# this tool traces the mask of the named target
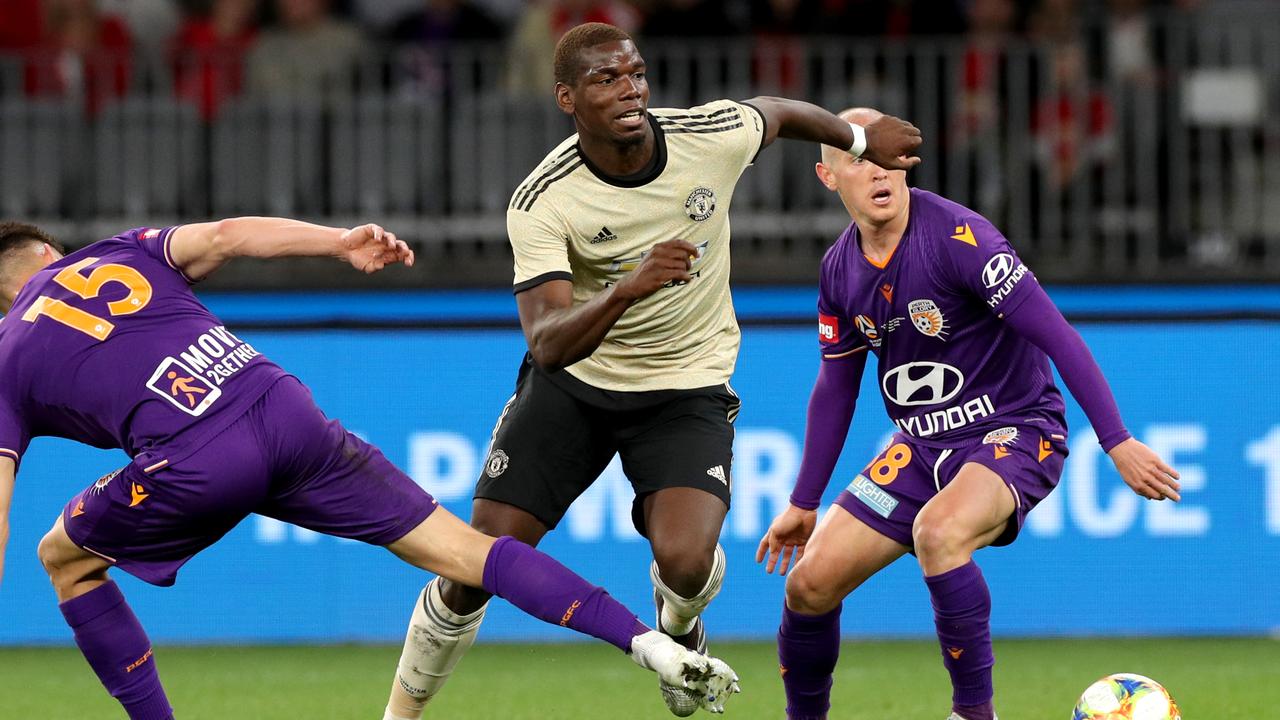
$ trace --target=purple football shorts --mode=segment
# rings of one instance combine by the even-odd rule
[[[338,421],[325,418],[306,387],[291,376],[280,379],[242,416],[202,448],[181,461],[146,472],[134,464],[105,476],[71,499],[62,512],[64,525],[71,541],[146,582],[163,586],[173,585],[179,568],[197,553],[214,543],[252,512],[331,535],[384,546],[401,538],[433,513],[438,503],[409,477],[389,462],[378,449],[346,431]]]
[[[888,447],[871,462],[836,499],[836,503],[880,534],[909,547],[913,546],[912,528],[916,517],[925,504],[943,489],[966,463],[978,463],[990,469],[1004,481],[1015,499],[1016,509],[1005,531],[992,545],[1009,545],[1017,536],[1029,511],[1057,486],[1068,451],[1064,429],[1027,425],[1010,425],[991,431],[983,437],[957,443],[949,447],[929,447],[902,433],[895,433]]]

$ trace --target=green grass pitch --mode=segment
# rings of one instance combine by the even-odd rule
[[[1091,681],[1111,672],[1138,672],[1164,682],[1180,703],[1185,720],[1263,720],[1280,718],[1280,641],[1265,639],[997,640],[997,708],[1005,720],[1068,720],[1075,698]],[[159,666],[180,720],[379,720],[399,650],[388,646],[293,646],[285,647],[158,647]],[[624,720],[668,717],[653,678],[607,646],[592,644],[508,645],[481,643],[465,658],[444,692],[429,707],[427,717],[454,720]],[[837,672],[831,720],[943,720],[949,711],[949,685],[933,642],[846,642]],[[89,720],[125,718],[74,648],[0,648],[0,719]],[[720,643],[712,648],[739,670],[744,691],[729,704],[726,718],[782,720],[783,699],[772,643]]]

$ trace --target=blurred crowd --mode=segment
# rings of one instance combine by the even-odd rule
[[[1162,52],[1154,18],[1183,14],[1230,0],[629,0],[36,0],[0,1],[0,95],[78,101],[91,119],[114,100],[128,95],[169,97],[191,106],[204,121],[214,121],[234,98],[316,97],[350,84],[354,74],[374,75],[360,84],[417,92],[425,87],[447,102],[452,86],[444,68],[460,54],[461,45],[487,44],[495,52],[476,56],[480,65],[502,57],[502,68],[486,68],[507,93],[545,99],[553,84],[551,59],[557,38],[570,27],[588,21],[608,22],[633,32],[642,44],[667,38],[700,49],[697,39],[714,38],[749,45],[751,81],[757,90],[823,102],[806,79],[807,46],[817,37],[836,37],[883,45],[944,37],[962,47],[945,136],[937,139],[949,148],[982,147],[997,129],[1008,92],[1007,52],[1013,45],[1048,47],[1027,85],[1035,88],[1027,119],[1038,164],[1052,187],[1062,187],[1113,150],[1116,138],[1115,90],[1162,82]],[[492,90],[476,73],[467,92]]]
[[[611,22],[644,38],[736,37],[749,38],[786,62],[788,47],[815,35],[891,39],[944,35],[969,36],[973,49],[965,83],[981,85],[991,57],[1008,38],[1021,36],[1052,40],[1068,48],[1060,73],[1069,77],[1080,60],[1077,42],[1085,19],[1102,16],[1112,27],[1105,49],[1126,74],[1153,73],[1144,35],[1147,15],[1161,7],[1186,8],[1202,0],[659,0],[197,0],[5,0],[0,3],[0,54],[23,58],[22,88],[30,96],[82,95],[91,112],[105,101],[128,93],[133,63],[164,58],[173,64],[174,93],[198,106],[207,119],[214,116],[225,99],[244,93],[305,92],[323,87],[367,55],[388,47],[415,47],[427,53],[444,53],[458,41],[502,41],[507,59],[506,80],[508,88],[549,88],[552,50],[557,39],[568,28],[585,21]]]

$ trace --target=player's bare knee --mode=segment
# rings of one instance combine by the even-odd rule
[[[785,588],[786,606],[795,612],[807,615],[819,615],[829,612],[839,605],[843,598],[839,597],[837,591],[828,583],[823,581],[801,567],[797,567],[787,577]]]
[[[681,548],[672,543],[659,544],[655,543],[653,549],[656,562],[663,582],[673,591],[685,597],[691,597],[699,593],[707,583],[713,569],[715,548],[714,544],[705,552],[690,552],[688,548]]]
[[[37,547],[37,555],[49,578],[60,598],[70,596],[72,588],[81,583],[88,581],[106,579],[107,563],[96,556],[89,555],[73,544],[60,526],[56,526],[43,537]]]
[[[59,524],[45,534],[39,542],[37,548],[37,556],[41,564],[52,579],[66,567],[67,562],[73,555],[68,550],[69,540]]]
[[[510,536],[528,545],[536,547],[544,535],[548,532],[548,528],[532,514],[503,503],[482,499],[475,499],[469,524],[481,533],[494,537]]]
[[[947,518],[934,518],[921,515],[913,525],[912,532],[916,553],[922,559],[947,557],[963,553],[969,540],[968,533],[956,523]]]

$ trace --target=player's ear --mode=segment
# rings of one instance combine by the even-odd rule
[[[563,83],[557,82],[555,88],[555,96],[558,107],[567,115],[573,115],[575,111],[575,104],[572,88]]]
[[[62,257],[60,253],[53,247],[47,243],[41,243],[39,250],[41,258],[45,265],[51,264]]]
[[[834,174],[831,169],[822,162],[817,162],[814,167],[817,176],[819,180],[828,190],[833,191],[837,190]]]

